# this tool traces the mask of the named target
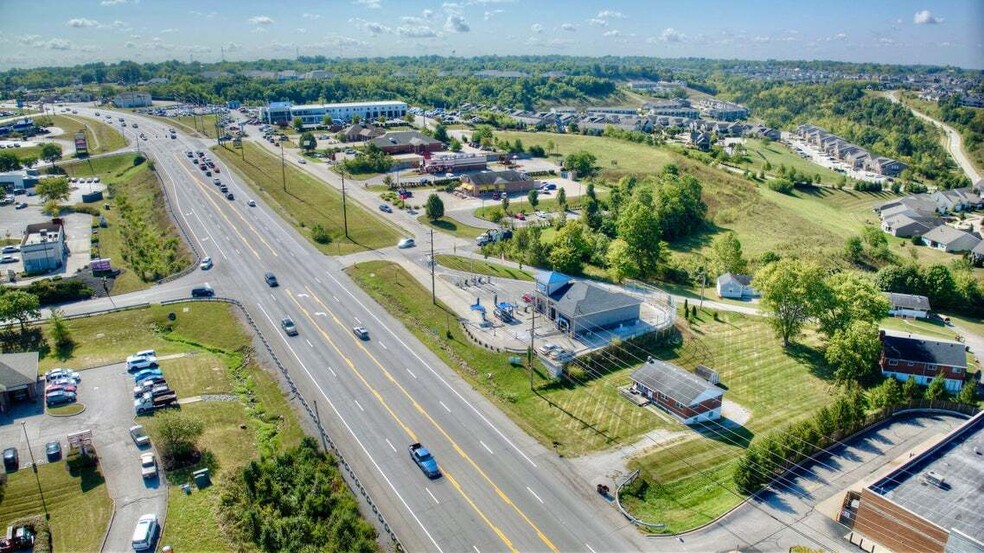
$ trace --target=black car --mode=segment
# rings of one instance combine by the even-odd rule
[[[279,284],[275,275],[271,272],[267,272],[264,276],[266,283],[271,287],[277,287]]]
[[[62,451],[61,447],[60,442],[56,441],[46,443],[46,454],[48,462],[56,462],[60,460],[62,455]]]
[[[19,458],[17,449],[12,447],[4,450],[3,453],[3,461],[6,472],[12,472],[18,470],[19,466]]]
[[[214,296],[214,291],[211,287],[206,285],[207,286],[199,286],[192,289],[191,294],[192,297],[210,297]]]

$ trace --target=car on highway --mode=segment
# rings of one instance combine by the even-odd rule
[[[386,213],[392,213],[392,208],[387,204],[380,204],[379,206],[379,210]]]
[[[129,431],[130,435],[134,442],[138,447],[149,445],[150,439],[143,426],[141,425],[135,425],[131,427],[130,426]]]
[[[212,176],[212,172],[210,170],[206,170],[205,173],[205,174],[207,177],[211,177]]]
[[[298,331],[294,322],[290,317],[284,317],[281,321],[281,325],[285,332],[289,336],[294,336],[298,335]]]
[[[16,448],[10,447],[12,448],[6,448],[3,452],[3,457],[4,467],[7,472],[12,472],[18,470],[19,466],[19,456]]]
[[[268,272],[264,274],[264,279],[267,285],[271,287],[275,287],[280,286],[276,276],[272,272]]]
[[[254,200],[250,199],[247,201],[247,205],[250,207],[256,207],[256,204]]]
[[[143,478],[146,479],[157,477],[158,472],[156,460],[153,452],[146,452],[141,455],[141,473]]]
[[[213,184],[219,186],[222,184],[220,179],[216,177],[212,179]]]
[[[46,394],[45,399],[48,407],[53,407],[74,402],[77,397],[75,393],[58,390]]]
[[[216,166],[216,167],[213,168],[215,173],[218,174],[220,174],[221,173],[220,168]]]
[[[234,195],[232,192],[228,192],[227,194],[226,192],[226,199],[229,200],[234,200]]]
[[[211,257],[206,257],[201,261],[200,265],[200,269],[203,270],[208,270],[212,268],[213,266],[213,262]]]
[[[306,160],[302,158],[299,158],[298,161],[299,164],[306,164]]]
[[[1,256],[0,257],[0,264],[16,263],[20,259],[16,257],[11,255],[3,255]]]
[[[397,247],[403,249],[413,247],[415,246],[415,239],[407,237],[403,239],[398,242]]]
[[[194,153],[190,151],[186,151],[185,153],[186,157],[191,158],[195,157],[194,156]]]
[[[28,207],[26,203],[24,202],[20,202],[16,204],[15,205],[15,209],[24,209]]]
[[[210,286],[206,284],[206,285],[194,287],[191,291],[191,297],[213,297],[215,294],[214,290]]]
[[[16,245],[7,245],[9,246],[4,246],[0,252],[0,253],[4,254],[7,254],[16,253],[20,251],[20,247]]]
[[[362,326],[357,326],[352,328],[355,335],[359,338],[363,340],[368,340],[369,336],[368,330]]]
[[[57,441],[47,442],[45,449],[46,455],[48,462],[56,462],[61,459],[62,451],[60,442]]]
[[[409,446],[410,455],[412,459],[424,473],[427,477],[432,479],[440,477],[441,473],[437,463],[432,454],[419,443],[414,443]]]

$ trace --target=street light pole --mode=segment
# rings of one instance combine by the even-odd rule
[[[21,422],[28,450],[32,463],[32,467],[36,480],[40,497],[41,499],[46,520],[51,518],[47,508],[41,485],[36,462],[31,449],[29,438],[26,428],[26,421]]]
[[[343,211],[343,221],[345,237],[349,238],[347,223],[346,193],[345,182],[345,172],[344,167],[341,172],[342,184],[342,197],[343,203],[342,207]]]
[[[430,259],[431,269],[432,291],[432,304],[436,306],[436,298],[435,275],[435,269],[436,261],[434,255],[434,231],[432,227],[430,230],[430,246],[431,252]]]
[[[280,145],[281,152],[282,170],[282,177],[283,189],[286,193],[285,167],[285,163],[284,154],[283,143],[281,140]]]

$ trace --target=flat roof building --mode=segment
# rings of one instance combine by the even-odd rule
[[[152,98],[151,94],[145,92],[131,91],[125,91],[114,97],[113,102],[114,105],[121,108],[147,107],[152,105]]]
[[[21,243],[21,255],[25,272],[29,274],[36,273],[43,273],[64,266],[67,252],[62,224],[51,222],[28,225]]]
[[[361,121],[371,121],[381,117],[388,119],[400,118],[406,115],[408,108],[406,102],[396,101],[377,101],[375,102],[362,102],[294,105],[290,102],[270,102],[267,106],[259,108],[259,118],[264,122],[270,124],[292,124],[294,117],[300,117],[304,127],[311,128],[322,125],[326,116],[335,121],[349,122],[355,117],[359,117]]]
[[[984,470],[984,411],[951,432],[923,453],[915,456],[882,478],[862,489],[854,524],[854,531],[869,537],[890,550],[897,551],[984,553]]]

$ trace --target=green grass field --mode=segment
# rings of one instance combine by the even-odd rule
[[[750,412],[751,418],[741,427],[725,432],[717,423],[695,428],[690,438],[634,460],[629,464],[633,468],[639,468],[646,483],[640,497],[626,496],[623,500],[632,513],[649,522],[665,522],[667,532],[680,532],[708,522],[737,504],[741,499],[712,481],[709,476],[733,490],[731,475],[732,465],[752,437],[805,418],[833,399],[836,392],[818,349],[819,340],[810,333],[788,351],[784,350],[765,319],[724,312],[717,313],[721,322],[714,321],[710,313],[700,312],[700,322],[684,332],[684,340],[681,346],[664,350],[659,356],[691,371],[699,362],[718,371],[726,389],[724,400],[736,403]]]
[[[206,115],[198,117],[190,116],[162,117],[154,116],[152,118],[156,119],[178,130],[194,136],[202,136],[212,139],[216,138],[215,126],[218,116],[216,115]]]
[[[259,147],[245,141],[245,161],[241,156],[241,152],[230,148],[216,147],[212,149],[225,163],[234,167],[256,194],[263,194],[267,202],[287,221],[323,253],[341,255],[395,245],[400,237],[400,232],[354,202],[347,202],[347,213],[349,238],[344,237],[341,193],[330,186],[289,164],[286,169],[287,191],[282,186],[280,160]],[[322,225],[331,237],[331,244],[321,244],[311,239],[311,228],[318,224]]]
[[[678,155],[663,147],[653,147],[607,137],[595,137],[576,134],[536,133],[513,131],[496,131],[494,136],[512,142],[519,138],[525,147],[536,145],[546,148],[548,141],[552,141],[555,148],[547,153],[563,156],[582,150],[587,150],[596,156],[601,177],[607,179],[616,179],[626,174],[649,174],[658,172],[663,165],[674,162]]]
[[[802,158],[796,153],[783,144],[775,142],[769,142],[759,139],[746,139],[745,145],[750,164],[742,164],[743,168],[748,167],[757,172],[764,169],[764,165],[767,161],[773,168],[767,172],[773,173],[782,165],[789,169],[795,169],[797,173],[806,174],[812,177],[816,174],[821,175],[821,183],[830,184],[837,182],[842,175],[832,170]]]
[[[113,510],[113,504],[108,492],[103,476],[93,469],[84,470],[79,476],[71,476],[66,468],[64,460],[56,463],[39,464],[38,473],[44,495],[44,501],[50,514],[50,528],[52,536],[52,549],[58,551],[98,551]],[[35,477],[30,469],[23,468],[15,473],[9,474],[0,503],[0,527],[6,528],[10,522],[21,517],[40,514],[44,512]]]
[[[88,151],[90,155],[112,152],[126,147],[128,141],[119,130],[103,122],[88,118],[60,115],[48,116],[52,121],[53,125],[63,130],[65,134],[59,137],[71,141],[75,133],[83,129],[86,130]],[[64,152],[64,158],[74,157],[74,149]],[[127,134],[131,134],[130,139],[134,138],[132,130],[139,134],[139,130],[128,128]]]
[[[526,281],[534,281],[533,275],[530,272],[492,262],[486,261],[482,259],[473,259],[461,256],[444,254],[434,256],[438,264],[455,270],[490,276]]]
[[[438,231],[453,235],[460,238],[473,239],[486,232],[486,229],[471,226],[460,222],[447,215],[435,221],[431,221],[426,215],[421,215],[416,219],[420,222]]]
[[[25,159],[32,158],[38,160],[40,153],[40,146],[34,146],[32,147],[23,147],[5,150],[6,152],[13,153],[22,163]],[[39,165],[43,167],[46,163],[42,161],[38,161]]]

